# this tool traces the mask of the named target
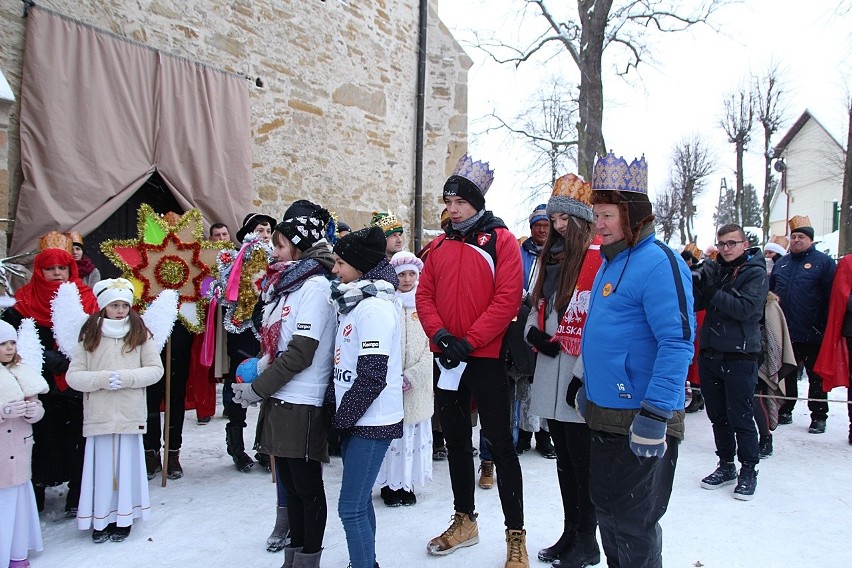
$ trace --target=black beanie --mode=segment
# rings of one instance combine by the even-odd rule
[[[349,233],[338,240],[334,247],[334,253],[363,274],[373,269],[380,261],[386,258],[386,251],[387,241],[383,231],[380,227],[374,226]]]
[[[457,196],[469,202],[478,211],[484,210],[485,204],[485,197],[479,189],[473,182],[462,176],[453,175],[444,183],[443,193],[444,197],[449,196]]]
[[[272,217],[261,213],[249,213],[244,219],[241,228],[237,231],[236,236],[237,240],[241,243],[246,235],[254,231],[259,224],[269,224],[271,230],[276,224],[276,220]]]
[[[319,241],[325,237],[325,227],[331,217],[328,211],[322,208],[317,208],[319,209],[308,215],[290,218],[286,218],[280,223],[275,226],[275,230],[281,233],[301,251],[304,252],[313,246]]]
[[[813,227],[805,226],[801,226],[791,230],[791,234],[794,233],[801,233],[806,235],[812,240],[814,240],[815,234]]]
[[[294,202],[291,205],[285,212],[282,221],[298,217],[306,217],[322,209],[322,207],[307,200],[302,199]]]

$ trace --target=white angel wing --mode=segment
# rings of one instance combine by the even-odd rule
[[[41,375],[43,364],[43,354],[44,348],[40,341],[36,327],[34,318],[27,318],[22,320],[18,330],[17,351],[21,358],[23,363],[35,370],[37,374]]]
[[[67,282],[60,285],[56,295],[51,301],[51,311],[53,326],[53,333],[60,350],[67,358],[71,358],[77,346],[80,332],[88,317],[83,308],[79,292],[75,284]]]
[[[162,349],[169,337],[178,314],[178,304],[179,296],[177,291],[169,289],[162,291],[151,303],[145,311],[142,318],[146,326],[151,332],[158,351]]]

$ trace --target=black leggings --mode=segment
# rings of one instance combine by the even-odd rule
[[[591,431],[585,423],[565,422],[549,419],[547,423],[557,456],[557,475],[563,503],[565,523],[576,527],[579,532],[594,533],[597,527],[597,516],[590,496],[589,481]]]
[[[283,484],[287,494],[287,503],[292,547],[302,547],[302,552],[307,555],[321,551],[327,516],[327,505],[322,476],[322,464],[318,461],[299,458],[290,458],[274,457],[277,481]]]

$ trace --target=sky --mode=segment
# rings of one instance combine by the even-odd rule
[[[831,392],[827,432],[820,435],[808,434],[809,414],[804,402],[795,406],[793,424],[780,426],[774,433],[774,455],[759,464],[758,487],[753,501],[735,501],[732,486],[710,491],[700,488],[699,480],[714,470],[716,462],[711,425],[704,411],[686,415],[686,437],[681,446],[669,508],[661,523],[663,534],[663,565],[669,568],[752,568],[849,567],[850,486],[852,482],[852,448],[847,444],[846,389],[840,388]],[[197,425],[194,411],[187,412],[180,458],[186,475],[162,488],[158,477],[149,482],[152,507],[150,520],[135,523],[126,542],[93,544],[90,531],[78,531],[75,520],[63,518],[65,485],[47,489],[46,508],[41,517],[45,551],[29,555],[33,568],[140,568],[229,567],[279,568],[284,555],[265,552],[265,541],[275,522],[275,488],[269,475],[256,466],[248,473],[238,473],[226,453],[221,398],[213,421],[206,425]],[[415,488],[416,506],[386,508],[375,489],[372,496],[377,520],[377,559],[382,568],[496,568],[504,566],[506,550],[503,521],[497,489],[475,491],[480,543],[442,558],[428,557],[425,544],[445,529],[453,512],[447,461],[433,463],[433,481],[424,488]],[[536,559],[537,551],[554,543],[564,523],[554,462],[530,450],[519,457],[524,478],[524,504],[527,545],[532,567],[549,567]],[[345,537],[337,512],[342,470],[341,458],[333,457],[323,473],[329,509],[321,566],[343,568],[349,562]],[[248,411],[247,446],[255,429],[258,411],[255,407]],[[607,566],[604,557],[597,568]],[[808,390],[802,381],[799,392]]]
[[[696,132],[706,140],[716,158],[716,167],[698,204],[698,244],[704,248],[713,241],[713,217],[722,177],[731,186],[735,181],[735,154],[719,124],[726,95],[738,89],[750,76],[763,74],[773,60],[778,63],[783,76],[785,121],[773,141],[778,142],[789,127],[807,108],[844,147],[848,120],[844,105],[852,86],[852,13],[837,14],[837,0],[813,0],[806,3],[793,0],[745,0],[724,7],[712,17],[712,26],[699,26],[674,34],[648,34],[651,58],[625,79],[615,76],[616,58],[604,53],[604,85],[605,103],[604,136],[608,148],[629,161],[644,154],[649,168],[649,192],[653,200],[656,190],[666,187],[674,144]],[[481,35],[500,30],[500,37],[530,33],[541,17],[532,12],[519,13],[524,0],[441,0],[438,14],[474,61],[469,73],[469,150],[475,158],[488,161],[497,173],[487,197],[489,206],[520,234],[528,234],[529,195],[522,172],[527,159],[520,143],[514,143],[500,132],[485,132],[483,117],[493,112],[510,120],[527,107],[538,86],[559,74],[575,84],[579,77],[567,52],[551,59],[539,58],[517,68],[492,62],[475,44],[474,31]],[[744,168],[745,182],[763,188],[763,133],[755,129]],[[546,201],[547,193],[542,193],[539,201]]]

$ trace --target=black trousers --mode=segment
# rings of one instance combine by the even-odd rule
[[[711,359],[699,354],[698,363],[702,392],[708,417],[712,424],[717,454],[721,460],[731,463],[736,455],[741,463],[757,464],[759,460],[758,449],[758,437],[753,408],[754,395],[758,379],[758,364],[756,360],[735,360]]]
[[[168,427],[169,431],[169,450],[180,450],[182,446],[182,435],[185,413],[186,388],[189,372],[191,347],[193,335],[178,321],[174,327],[171,338],[172,343],[170,363],[171,367],[170,380],[170,415]],[[144,449],[159,451],[161,447],[162,431],[160,416],[160,405],[165,399],[165,377],[153,385],[146,388],[146,398],[148,415],[147,424],[147,431],[143,436]],[[160,355],[166,368],[165,353],[165,347]]]
[[[557,475],[563,503],[565,523],[576,527],[579,532],[594,533],[597,526],[597,515],[591,499],[589,483],[591,445],[591,431],[585,423],[565,422],[549,419],[547,423],[557,456]]]
[[[813,367],[816,361],[820,348],[820,344],[798,343],[793,343],[793,349],[800,372],[803,366],[807,372],[809,384],[808,393],[808,398],[821,400],[808,402],[808,407],[811,412],[811,420],[826,420],[828,415],[827,393],[823,392],[822,378],[814,372]],[[798,396],[797,378],[798,372],[787,377],[785,381],[786,391],[786,396],[793,397]],[[789,413],[793,411],[796,401],[788,400],[783,403],[779,411]]]
[[[277,478],[283,484],[287,494],[287,503],[292,547],[302,547],[302,553],[309,554],[321,551],[327,516],[327,505],[322,474],[322,464],[318,461],[293,458],[274,457]]]
[[[662,568],[662,531],[658,522],[666,512],[672,488],[678,455],[679,440],[667,435],[667,450],[662,458],[644,458],[636,456],[629,448],[628,436],[592,431],[591,436],[590,483],[591,498],[596,508],[603,547],[609,568]]]
[[[448,453],[449,468],[456,512],[474,512],[475,476],[472,444],[471,401],[475,399],[483,433],[488,441],[496,468],[497,485],[505,520],[506,527],[510,529],[523,529],[523,488],[521,468],[514,447],[510,424],[509,386],[505,365],[501,359],[479,358],[468,358],[457,392],[437,388],[438,368],[434,364],[435,398]]]

